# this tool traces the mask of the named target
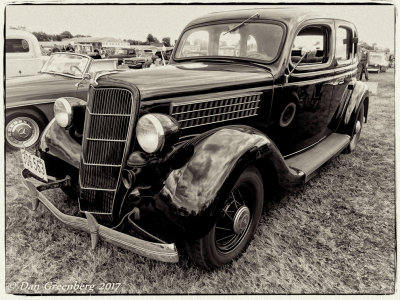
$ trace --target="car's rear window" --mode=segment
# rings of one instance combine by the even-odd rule
[[[8,53],[24,53],[29,52],[29,43],[24,39],[6,39],[6,47],[5,52]]]

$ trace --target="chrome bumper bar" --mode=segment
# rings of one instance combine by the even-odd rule
[[[29,191],[32,197],[32,209],[36,210],[40,201],[58,220],[76,229],[88,232],[91,236],[92,246],[93,250],[98,242],[99,237],[106,241],[125,249],[129,250],[137,254],[159,261],[174,263],[178,262],[178,253],[175,244],[157,243],[146,241],[120,232],[102,225],[98,223],[93,215],[89,212],[85,212],[86,218],[84,218],[68,215],[63,213],[48,200],[41,192],[44,190],[58,188],[63,186],[67,186],[71,183],[68,175],[65,179],[55,181],[37,186],[34,185],[28,178],[33,177],[37,179],[32,173],[25,169],[22,171],[23,183]]]

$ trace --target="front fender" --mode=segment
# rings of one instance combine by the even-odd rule
[[[79,168],[81,148],[81,145],[70,136],[69,131],[61,127],[56,123],[54,117],[44,130],[41,136],[39,146],[40,151],[54,156],[77,168]]]
[[[298,178],[287,167],[279,151],[271,140],[261,132],[253,128],[246,126],[227,126],[219,129],[197,143],[192,157],[186,165],[179,169],[172,171],[167,178],[161,193],[169,198],[171,203],[181,214],[192,215],[198,215],[209,208],[227,180],[232,174],[234,169],[238,168],[242,169],[249,165],[258,161],[261,165],[263,161],[267,160],[271,161],[275,168],[275,172],[281,172],[280,184],[289,181],[288,177],[292,176]],[[229,178],[232,183],[235,178]]]

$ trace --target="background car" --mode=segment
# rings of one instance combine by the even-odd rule
[[[55,53],[50,57],[48,61],[37,75],[12,78],[6,80],[5,127],[5,140],[7,149],[15,149],[29,147],[35,145],[39,138],[41,132],[49,121],[53,118],[53,103],[58,97],[65,96],[71,96],[86,100],[89,81],[97,72],[117,69],[117,59],[110,59],[94,60],[86,55],[71,53]]]
[[[7,29],[6,32],[5,48],[6,60],[6,77],[8,78],[18,76],[24,76],[37,74],[41,69],[48,58],[47,56],[43,56],[38,40],[32,33],[26,31]]]
[[[380,73],[381,72],[386,72],[386,71],[389,67],[389,62],[388,57],[386,53],[382,51],[369,51],[368,68],[367,66],[368,71],[376,72]]]

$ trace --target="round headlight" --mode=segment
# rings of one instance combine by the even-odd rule
[[[69,102],[64,98],[59,98],[55,101],[54,106],[54,113],[55,119],[59,126],[63,127],[63,128],[67,127],[71,125],[72,119],[72,108]]]
[[[155,115],[151,114],[143,115],[139,120],[137,124],[136,131],[136,135],[138,142],[140,146],[145,152],[149,153],[153,153],[159,150],[163,147],[165,140],[165,134],[164,129],[160,121]]]

